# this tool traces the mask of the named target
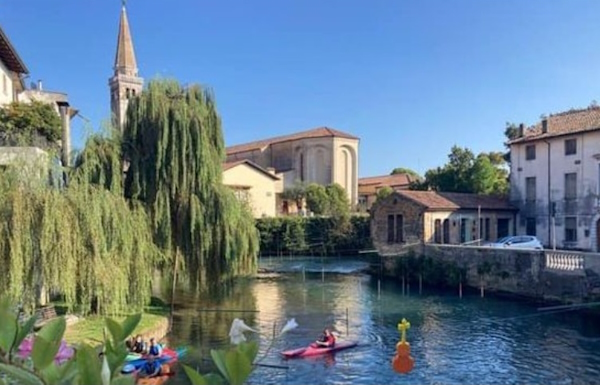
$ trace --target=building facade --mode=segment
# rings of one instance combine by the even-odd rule
[[[16,101],[18,93],[24,90],[24,86],[23,77],[29,73],[27,68],[8,38],[0,26],[0,106]]]
[[[377,194],[379,190],[385,187],[388,187],[395,191],[408,190],[412,182],[417,181],[411,174],[401,173],[397,174],[370,177],[360,178],[358,181],[358,207],[362,210],[369,210],[375,202],[377,198]]]
[[[265,169],[273,168],[282,179],[284,189],[291,188],[296,182],[326,185],[336,183],[342,186],[345,190],[351,203],[355,206],[358,200],[358,156],[359,138],[337,130],[326,127],[318,128],[289,135],[232,146],[226,149],[228,163],[246,159],[251,161]]]
[[[520,210],[517,229],[520,234],[536,235],[546,247],[592,251],[600,251],[600,107],[591,106],[585,109],[573,110],[552,115],[527,128],[521,125],[516,138],[509,142],[511,158],[511,200]]]
[[[282,180],[275,174],[274,170],[266,170],[254,163],[248,160],[241,160],[235,162],[225,163],[223,166],[223,184],[234,190],[235,194],[239,199],[247,202],[251,209],[255,218],[268,217],[276,216],[278,212],[278,195],[283,191]]]
[[[492,242],[505,236],[514,235],[517,209],[506,200],[490,196],[462,193],[446,193],[431,191],[397,191],[385,198],[376,202],[371,209],[371,235],[376,249],[386,254],[397,252],[405,246],[418,243],[463,244],[477,245],[486,242]]]

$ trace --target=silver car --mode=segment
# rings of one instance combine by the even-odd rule
[[[498,248],[504,248],[533,249],[542,250],[543,246],[539,240],[535,236],[524,235],[520,236],[510,236],[502,238],[497,241],[493,243],[488,244],[488,246]]]

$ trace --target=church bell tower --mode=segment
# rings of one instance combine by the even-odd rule
[[[133,44],[126,11],[125,0],[123,2],[120,19],[116,53],[113,71],[113,75],[109,80],[111,107],[111,114],[114,127],[118,127],[122,133],[123,132],[128,104],[130,98],[140,93],[143,88],[143,78],[138,76],[138,71]]]

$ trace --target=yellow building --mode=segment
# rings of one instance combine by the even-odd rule
[[[245,159],[238,161],[225,163],[223,166],[223,184],[233,189],[239,199],[247,201],[251,208],[256,218],[277,216],[277,195],[282,192],[282,179],[276,175],[273,169],[266,170],[250,160]]]

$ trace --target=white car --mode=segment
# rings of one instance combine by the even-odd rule
[[[500,239],[496,242],[488,244],[489,247],[502,248],[528,249],[533,249],[542,250],[543,246],[539,240],[534,236],[525,235],[521,236],[511,236],[505,237]]]

